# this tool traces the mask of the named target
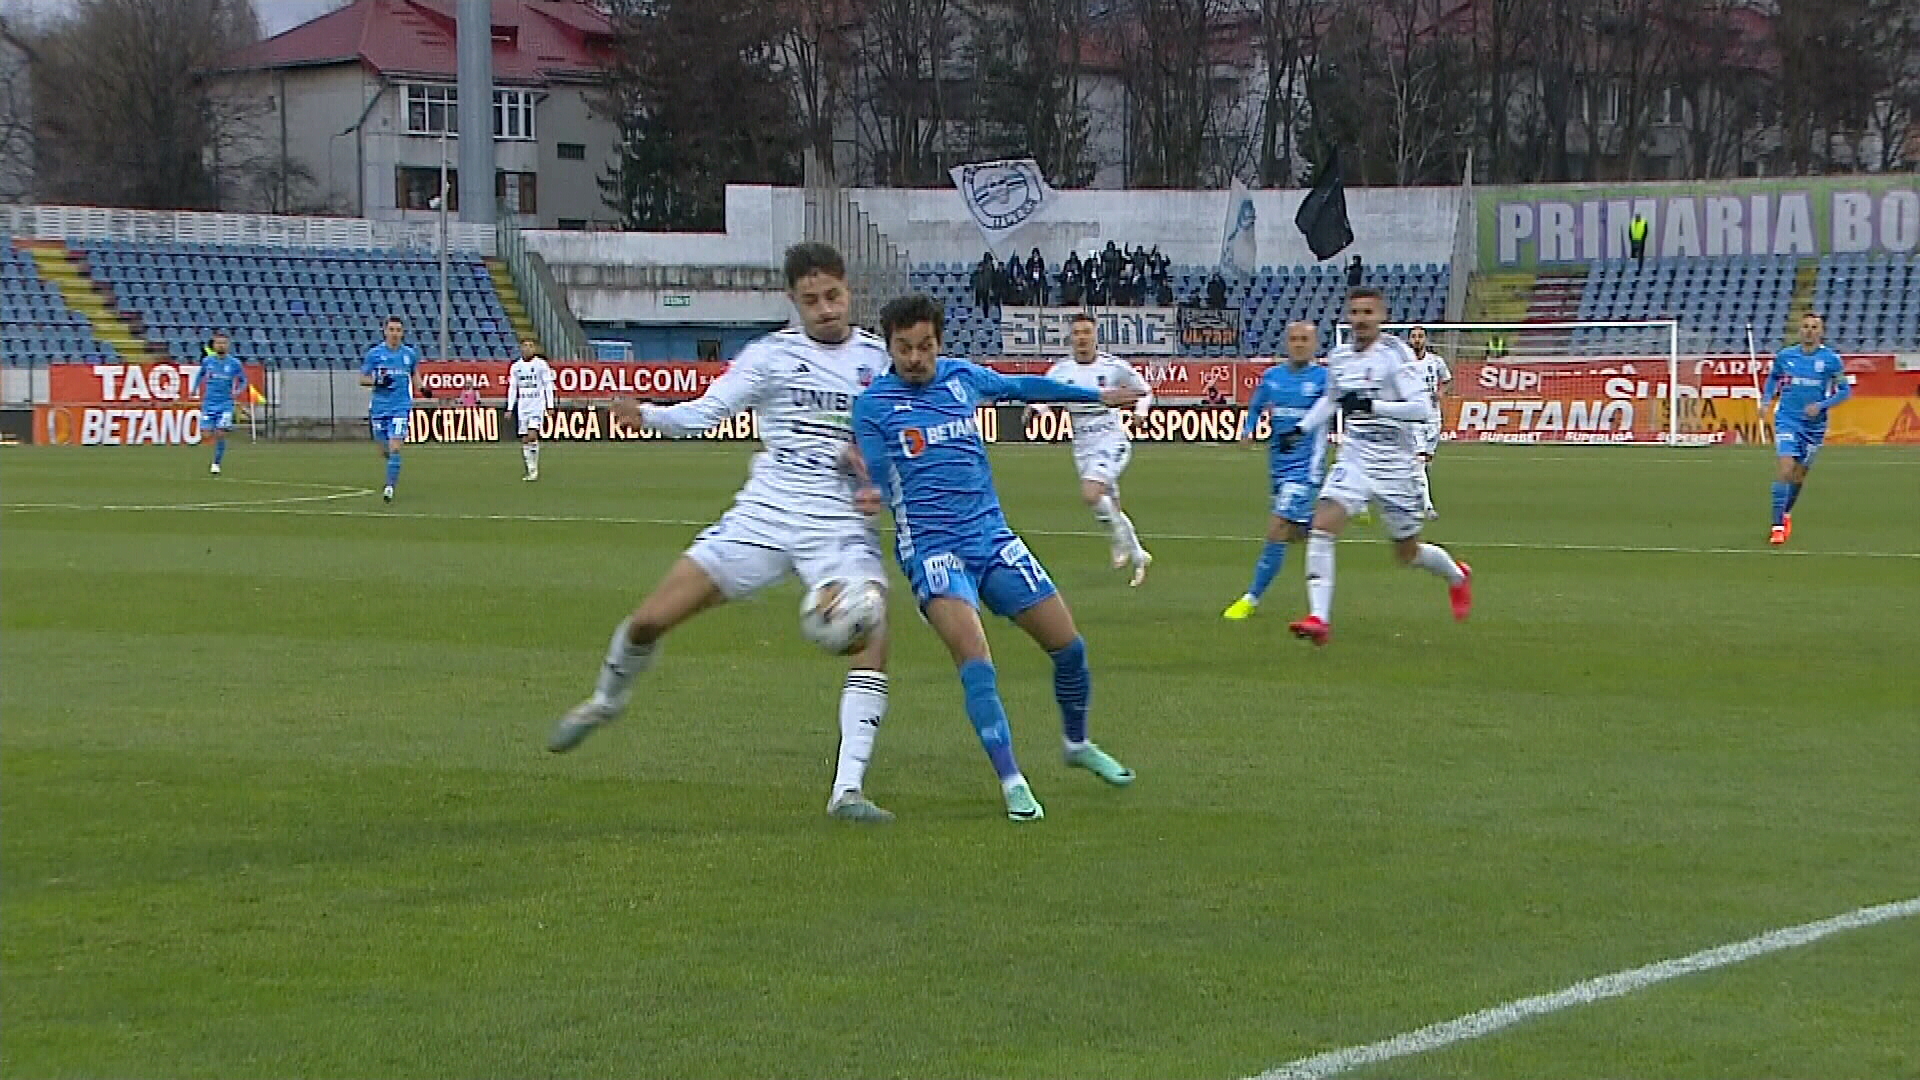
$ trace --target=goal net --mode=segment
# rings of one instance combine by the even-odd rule
[[[1723,441],[1726,434],[1703,399],[1730,393],[1727,387],[1708,388],[1715,366],[1681,352],[1686,343],[1676,321],[1638,322],[1423,323],[1429,350],[1444,359],[1453,374],[1442,405],[1443,438],[1459,441],[1534,443],[1605,443],[1697,445]],[[1415,324],[1388,324],[1382,329],[1406,339]],[[1343,323],[1337,328],[1337,341],[1351,341],[1352,327]]]

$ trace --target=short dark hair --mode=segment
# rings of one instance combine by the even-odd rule
[[[220,329],[215,329],[210,334],[209,340],[224,338],[230,339],[230,335],[227,331]]]
[[[383,327],[392,324],[397,323],[401,325],[404,329],[406,325],[405,321],[399,314],[390,314],[383,322]]]
[[[1083,311],[1076,311],[1070,319],[1070,323],[1075,324],[1083,322],[1095,324],[1097,328],[1097,320],[1089,312]]]
[[[1361,285],[1350,288],[1347,294],[1347,300],[1350,304],[1353,300],[1369,298],[1380,301],[1382,305],[1386,303],[1384,293],[1379,287],[1370,285]]]
[[[942,306],[926,294],[916,293],[895,298],[888,302],[879,313],[882,340],[889,345],[896,332],[924,323],[930,323],[936,337],[944,341],[944,311]]]
[[[784,255],[783,270],[787,288],[791,289],[803,278],[813,273],[820,272],[842,280],[846,278],[845,260],[835,248],[825,243],[808,241],[789,246]]]

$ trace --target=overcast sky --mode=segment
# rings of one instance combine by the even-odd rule
[[[345,0],[252,0],[265,34],[271,37],[339,6],[344,6]],[[38,14],[55,15],[71,9],[75,0],[0,0],[0,15],[23,16]]]

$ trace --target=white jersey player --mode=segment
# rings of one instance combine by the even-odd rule
[[[1131,439],[1118,410],[1097,404],[1063,406],[1072,419],[1072,450],[1083,499],[1095,516],[1110,532],[1112,564],[1116,569],[1131,566],[1133,587],[1142,584],[1153,558],[1141,544],[1130,517],[1121,509],[1118,481],[1131,459]],[[1152,402],[1150,387],[1134,368],[1125,361],[1097,349],[1097,322],[1082,312],[1071,321],[1071,357],[1057,362],[1047,373],[1048,378],[1097,391],[1113,388],[1135,389],[1143,395],[1134,407],[1138,416],[1146,416]],[[1043,411],[1049,406],[1040,405],[1033,408]]]
[[[1336,539],[1349,517],[1372,504],[1400,562],[1425,570],[1447,581],[1454,618],[1465,621],[1471,609],[1470,567],[1453,559],[1444,549],[1420,540],[1423,516],[1420,500],[1420,426],[1433,418],[1433,406],[1420,366],[1403,340],[1379,332],[1386,305],[1379,289],[1362,286],[1348,292],[1348,318],[1355,336],[1351,343],[1337,346],[1328,357],[1328,392],[1301,423],[1303,430],[1326,424],[1337,409],[1347,419],[1339,458],[1322,488],[1309,533],[1306,572],[1310,614],[1289,626],[1294,635],[1323,646],[1330,638]]]
[[[618,717],[629,699],[632,680],[652,663],[659,640],[676,626],[709,607],[754,593],[795,574],[809,588],[833,578],[886,585],[878,538],[869,517],[854,507],[855,480],[866,479],[852,444],[852,402],[891,362],[880,340],[849,325],[850,296],[843,259],[831,246],[804,242],[787,250],[784,271],[790,297],[804,325],[770,334],[748,345],[698,400],[669,407],[618,405],[614,417],[669,436],[695,436],[750,408],[757,414],[763,446],[729,512],[697,538],[654,590],[615,631],[593,696],[563,717],[547,744],[553,752],[569,751],[597,727]],[[839,705],[840,755],[828,811],[834,817],[868,823],[892,819],[861,793],[867,762],[887,704],[886,637],[883,629],[854,656]]]
[[[1422,372],[1423,384],[1434,407],[1434,418],[1421,426],[1419,434],[1421,496],[1425,519],[1432,520],[1438,517],[1432,496],[1428,470],[1441,441],[1444,412],[1444,396],[1453,379],[1451,369],[1443,358],[1427,349],[1428,335],[1424,326],[1414,326],[1408,332],[1407,341]]]
[[[539,474],[540,433],[547,416],[556,406],[555,376],[553,369],[540,353],[537,341],[530,336],[521,340],[521,358],[513,363],[508,374],[506,410],[516,419],[516,429],[521,441],[526,481],[537,481]]]

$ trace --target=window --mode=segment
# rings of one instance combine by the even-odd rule
[[[531,90],[519,89],[495,89],[493,105],[494,117],[494,134],[497,139],[526,141],[535,139],[534,118],[535,93]]]
[[[441,174],[438,167],[403,167],[396,168],[396,207],[402,210],[434,210],[433,201],[438,193]],[[447,182],[449,186],[449,204],[447,208],[450,213],[457,213],[459,206],[459,190],[457,170],[449,168],[447,172]]]
[[[458,87],[445,84],[405,84],[404,89],[405,130],[408,135],[458,135]],[[529,141],[535,138],[534,113],[536,91],[525,89],[495,89],[493,97],[493,126],[495,139]]]
[[[1684,122],[1685,96],[1681,88],[1675,85],[1668,85],[1662,89],[1655,101],[1653,122],[1662,125],[1677,125]]]
[[[588,228],[586,219],[560,218],[557,222],[557,229],[566,230],[584,231]]]
[[[525,215],[537,214],[536,183],[536,173],[502,172],[496,174],[496,196],[503,208],[509,213]]]
[[[411,135],[425,135],[458,134],[457,91],[454,86],[427,84],[408,84],[403,88],[406,116],[406,132]]]
[[[559,159],[566,160],[585,161],[585,148],[583,144],[562,142],[556,145],[556,152]]]
[[[719,360],[721,342],[717,339],[696,339],[696,360],[710,362]]]

